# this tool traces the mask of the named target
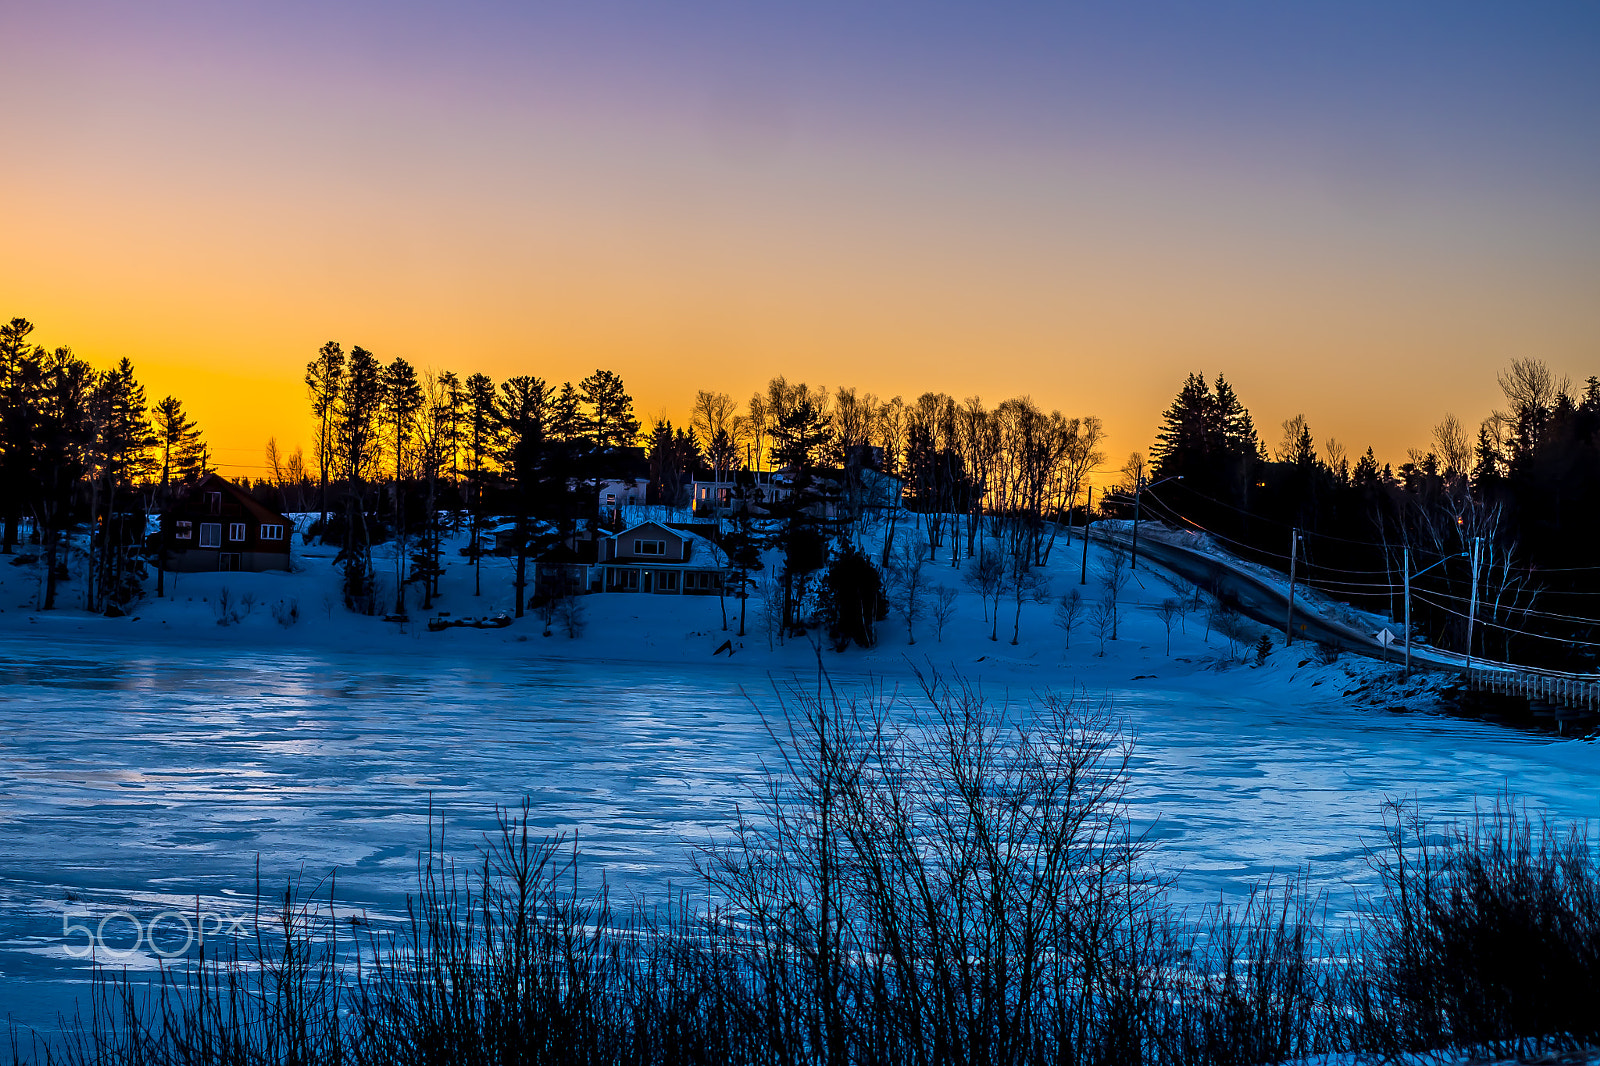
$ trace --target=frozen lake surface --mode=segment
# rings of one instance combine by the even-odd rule
[[[70,958],[62,924],[124,911],[142,922],[167,909],[248,913],[257,860],[268,895],[301,872],[315,880],[336,867],[338,901],[380,914],[400,913],[426,836],[429,798],[444,816],[453,850],[468,854],[493,824],[493,807],[530,795],[539,824],[551,831],[576,831],[591,869],[602,868],[622,896],[650,895],[688,872],[686,850],[725,825],[773,748],[760,715],[777,705],[763,674],[666,672],[660,666],[267,653],[62,645],[0,640],[0,1015],[47,1028],[85,989],[86,962]],[[1337,699],[1309,705],[1193,694],[1147,682],[1106,695],[1137,735],[1133,796],[1137,816],[1161,842],[1160,862],[1181,872],[1181,898],[1210,901],[1302,864],[1341,901],[1352,884],[1370,883],[1361,845],[1379,839],[1384,797],[1415,798],[1432,816],[1456,815],[1506,789],[1561,817],[1593,818],[1600,775],[1596,747],[1435,715],[1355,708]]]

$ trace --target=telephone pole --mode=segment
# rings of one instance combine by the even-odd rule
[[[1404,676],[1409,678],[1411,666],[1411,602],[1409,545],[1403,549],[1404,613],[1405,660]]]
[[[1473,634],[1478,597],[1479,577],[1479,559],[1481,547],[1481,537],[1474,537],[1471,555],[1472,575],[1471,597],[1469,608],[1466,650],[1466,661],[1468,677],[1470,683],[1473,654]]]
[[[1298,529],[1292,529],[1291,534],[1291,545],[1289,575],[1289,588],[1286,624],[1286,647],[1292,645],[1293,639],[1293,618],[1296,575],[1296,563],[1297,549],[1300,537]]]
[[[1088,534],[1090,512],[1092,507],[1092,483],[1088,488],[1086,499],[1085,516],[1082,551],[1082,566],[1080,578],[1080,585],[1086,585],[1087,561],[1089,539]]]
[[[1140,510],[1143,481],[1142,473],[1136,476],[1135,501],[1135,512],[1132,530],[1132,544],[1130,562],[1130,574],[1137,569],[1138,530],[1140,518]]]

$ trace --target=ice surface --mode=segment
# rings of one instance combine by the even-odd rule
[[[69,646],[12,638],[0,649],[0,997],[18,1021],[44,1026],[82,990],[86,964],[67,957],[62,915],[124,910],[144,920],[166,909],[248,912],[257,861],[268,894],[299,873],[317,879],[337,868],[337,901],[381,915],[400,914],[425,834],[429,802],[442,812],[451,850],[469,856],[493,823],[493,807],[530,796],[541,829],[576,833],[583,853],[624,895],[659,895],[668,881],[688,876],[687,850],[724,826],[773,747],[760,716],[777,712],[771,686],[762,669],[674,670],[647,663],[595,665],[503,656],[485,659]],[[1135,815],[1161,843],[1160,862],[1183,870],[1179,893],[1194,902],[1236,895],[1267,874],[1303,865],[1343,903],[1350,885],[1371,881],[1360,849],[1378,837],[1384,797],[1416,798],[1431,814],[1457,815],[1506,788],[1563,817],[1595,813],[1596,748],[1435,715],[1364,709],[1340,698],[1288,698],[1281,686],[1206,688],[1181,677],[1165,683],[1158,677],[1099,689],[1138,736],[1133,766]]]

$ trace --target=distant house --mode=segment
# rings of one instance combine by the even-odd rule
[[[602,574],[595,591],[691,595],[715,594],[721,590],[725,574],[718,550],[710,540],[691,531],[676,529],[654,522],[645,522],[618,533],[606,536],[600,541],[596,567]]]
[[[902,504],[903,480],[898,476],[884,473],[875,466],[862,463],[842,468],[826,468],[812,471],[811,476],[822,497],[817,507],[826,518],[838,517],[841,512],[858,514],[865,511],[898,509]],[[696,515],[724,517],[732,513],[739,507],[741,487],[745,504],[757,513],[788,499],[794,492],[794,475],[787,469],[776,471],[726,471],[722,479],[698,478],[692,484],[692,498]]]
[[[742,485],[744,501],[758,511],[766,504],[779,503],[793,491],[784,476],[770,471],[724,471],[721,480],[713,476],[694,479],[691,486],[691,496],[695,514],[723,516],[730,514],[736,509]]]
[[[210,472],[177,498],[162,516],[161,530],[165,544],[166,569],[177,572],[290,570],[290,536],[292,525],[285,516],[260,503],[237,486],[217,474]]]

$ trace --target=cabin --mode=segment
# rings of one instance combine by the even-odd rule
[[[289,570],[291,522],[283,515],[262,504],[235,485],[214,472],[207,474],[176,498],[161,517],[161,540],[154,546],[157,553],[165,549],[165,569],[176,572]]]
[[[595,592],[694,595],[718,594],[722,590],[725,572],[718,550],[710,540],[692,531],[677,529],[655,522],[644,522],[619,533],[605,535],[598,545],[597,569],[602,573]]]

